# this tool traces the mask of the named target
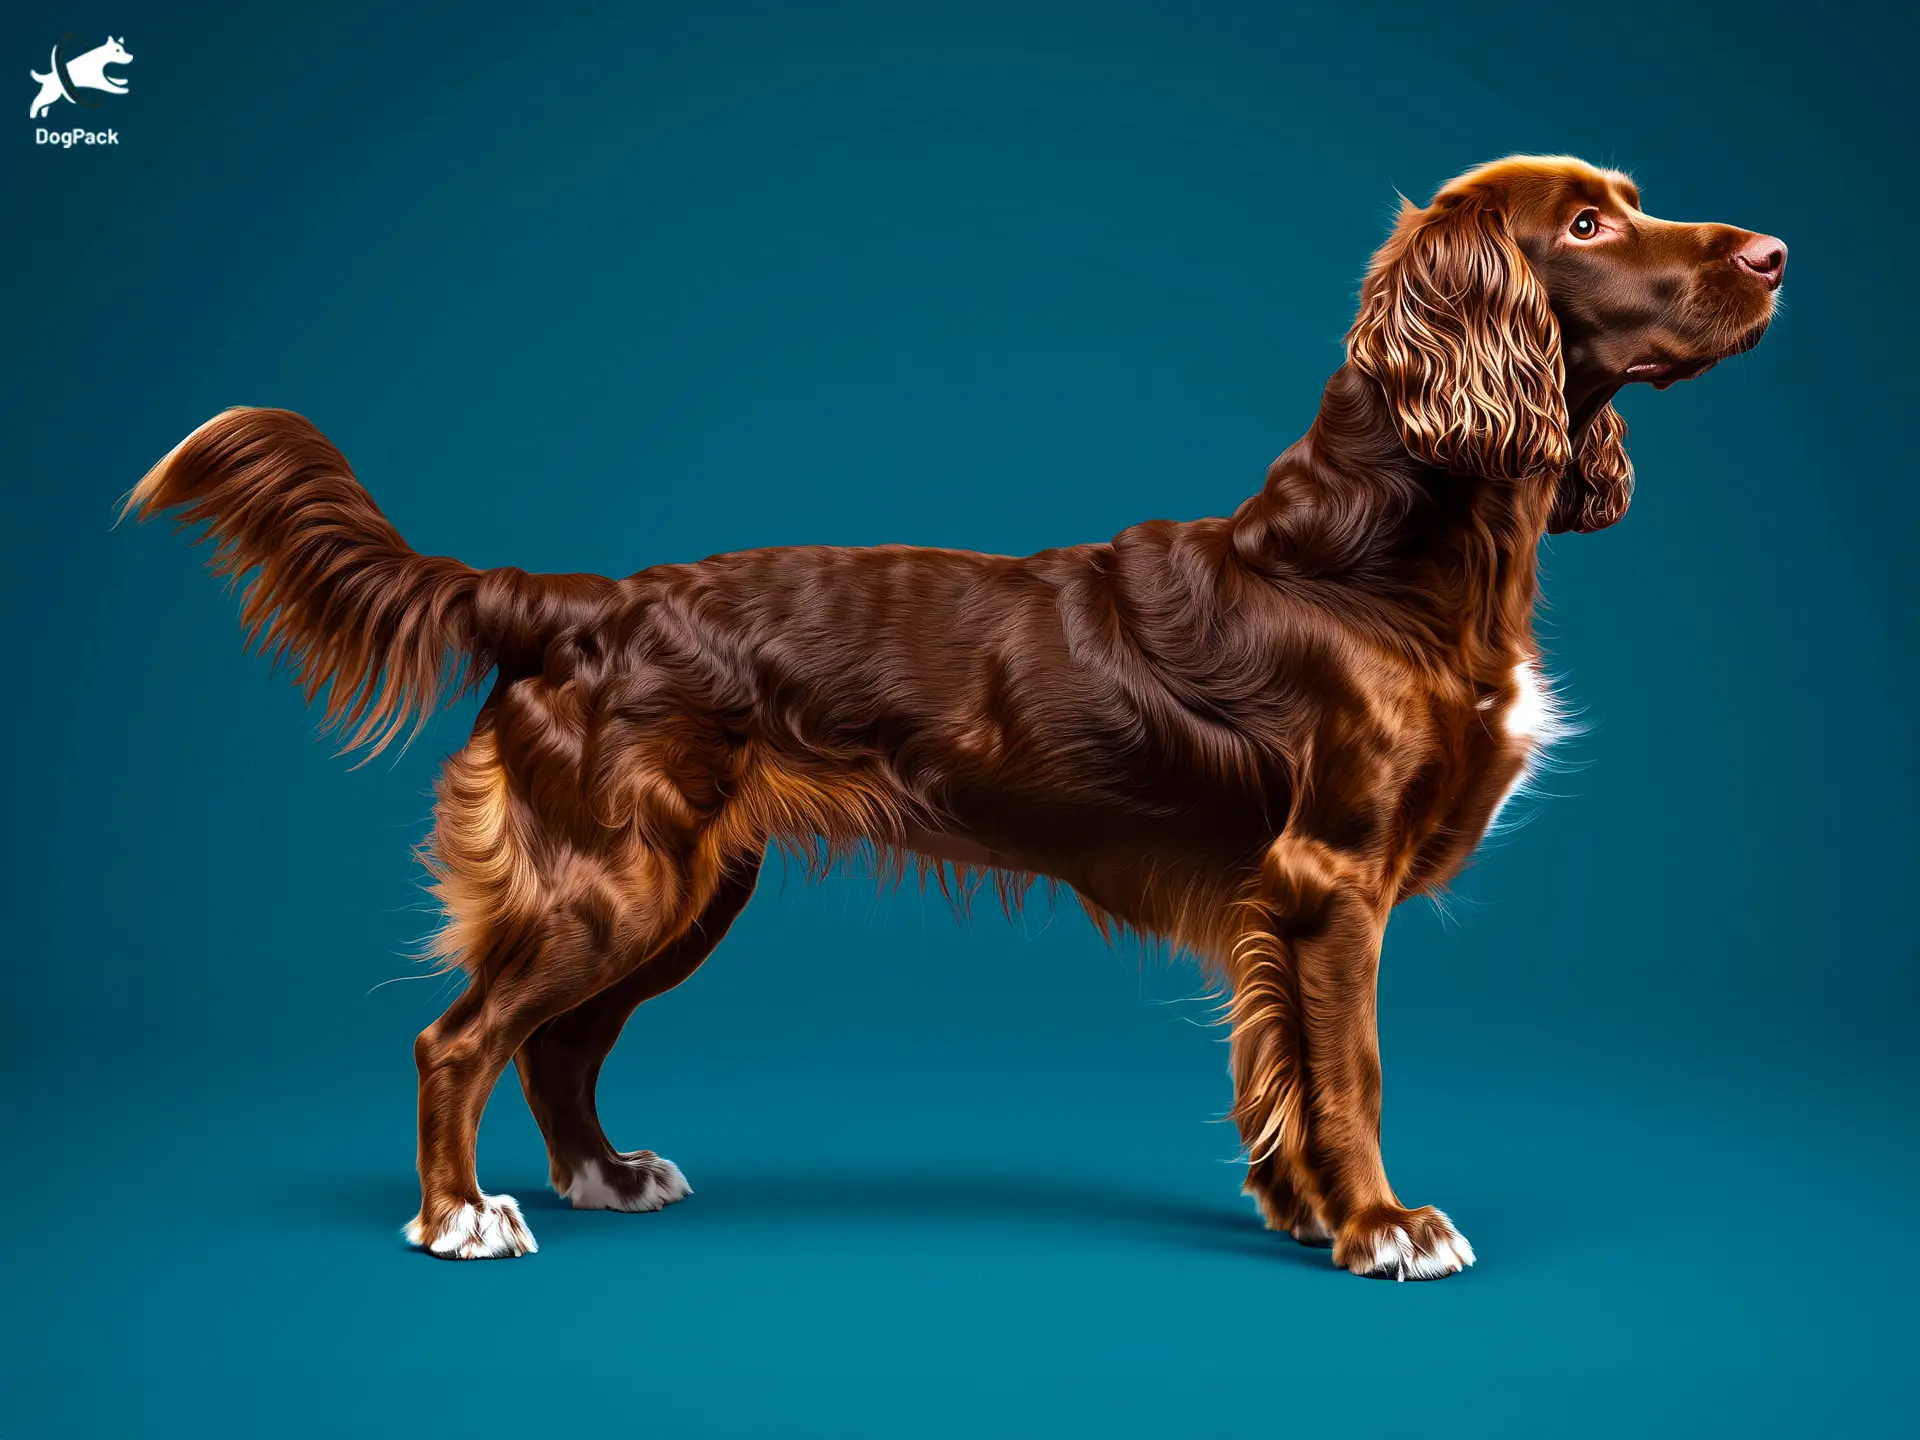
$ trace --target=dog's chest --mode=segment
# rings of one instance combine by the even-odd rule
[[[1489,729],[1494,732],[1494,779],[1498,786],[1498,797],[1480,828],[1480,835],[1497,826],[1504,808],[1534,777],[1553,745],[1566,736],[1569,730],[1563,707],[1535,659],[1528,657],[1514,664],[1507,689],[1481,704],[1488,712]]]
[[[1475,703],[1472,716],[1462,718],[1456,740],[1442,747],[1450,759],[1437,786],[1428,792],[1433,802],[1417,829],[1412,867],[1405,889],[1409,892],[1445,883],[1463,865],[1484,837],[1498,827],[1509,802],[1527,786],[1551,746],[1568,731],[1560,704],[1535,660],[1525,657],[1513,665],[1504,684]]]
[[[1528,658],[1515,665],[1512,672],[1510,693],[1506,697],[1498,696],[1482,702],[1482,706],[1495,712],[1499,728],[1509,740],[1523,747],[1530,759],[1562,737],[1565,731],[1562,708],[1535,661]]]

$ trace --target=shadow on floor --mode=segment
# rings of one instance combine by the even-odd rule
[[[1185,1248],[1269,1259],[1296,1259],[1330,1269],[1326,1255],[1267,1232],[1249,1202],[1228,1194],[1216,1203],[1139,1189],[1098,1175],[854,1160],[825,1164],[707,1165],[692,1179],[696,1191],[685,1204],[687,1221],[704,1227],[818,1225],[935,1230],[962,1227],[1098,1231]],[[574,1215],[559,1198],[544,1190],[537,1208],[558,1215]]]
[[[1266,1231],[1249,1202],[1231,1195],[1212,1203],[1134,1188],[1093,1175],[851,1161],[827,1165],[708,1166],[692,1178],[696,1192],[669,1213],[684,1226],[701,1228],[814,1226],[940,1230],[961,1227],[1088,1231],[1184,1249],[1332,1269],[1328,1255]],[[410,1176],[313,1176],[269,1195],[277,1213],[329,1228],[379,1226],[395,1234],[418,1205]],[[540,1234],[621,1218],[648,1225],[656,1216],[617,1217],[573,1210],[538,1180],[528,1177],[504,1188],[515,1195]]]

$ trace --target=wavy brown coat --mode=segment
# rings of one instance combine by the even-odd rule
[[[422,1207],[407,1233],[439,1255],[513,1255],[535,1248],[514,1201],[478,1189],[474,1134],[487,1095],[510,1060],[547,1138],[553,1185],[579,1205],[650,1210],[687,1193],[677,1168],[649,1152],[616,1152],[596,1118],[594,1082],[628,1014],[700,965],[750,896],[769,842],[878,851],[884,865],[992,881],[1013,896],[1036,876],[1068,886],[1100,923],[1164,937],[1202,957],[1229,992],[1234,1115],[1250,1162],[1245,1186],[1269,1222],[1360,1274],[1431,1277],[1471,1264],[1473,1251],[1439,1210],[1401,1206],[1382,1167],[1374,983],[1382,932],[1397,901],[1444,884],[1466,860],[1552,727],[1552,706],[1535,673],[1536,548],[1546,531],[1610,526],[1626,511],[1632,479],[1612,394],[1633,379],[1670,384],[1756,342],[1771,315],[1785,247],[1733,227],[1655,221],[1626,177],[1563,159],[1512,159],[1470,173],[1403,215],[1368,271],[1347,352],[1311,427],[1230,517],[1137,525],[1109,541],[1015,558],[914,547],[770,549],[652,568],[623,579],[479,570],[409,549],[317,428],[286,410],[232,409],[199,428],[141,481],[127,504],[142,517],[171,508],[216,539],[215,569],[247,581],[242,613],[250,638],[289,662],[351,744],[378,750],[450,694],[495,675],[470,741],[446,763],[426,855],[446,917],[437,952],[471,976],[466,990],[418,1041]]]

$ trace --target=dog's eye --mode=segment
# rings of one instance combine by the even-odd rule
[[[1599,218],[1597,210],[1589,209],[1581,212],[1571,224],[1569,232],[1574,238],[1585,240],[1594,238],[1599,230]]]

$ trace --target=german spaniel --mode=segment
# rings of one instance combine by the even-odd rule
[[[597,1073],[632,1010],[691,975],[748,901],[770,842],[829,857],[872,848],[883,868],[1017,895],[1038,876],[1069,888],[1101,927],[1160,937],[1200,958],[1229,997],[1233,1112],[1248,1162],[1245,1186],[1268,1223],[1359,1275],[1432,1279],[1472,1264],[1473,1250],[1440,1209],[1402,1205],[1381,1162],[1375,968],[1388,915],[1400,900],[1447,884],[1556,731],[1556,705],[1536,666],[1537,549],[1544,533],[1612,526],[1628,508],[1632,474],[1612,397],[1626,383],[1668,386],[1756,344],[1773,314],[1787,254],[1780,240],[1731,227],[1654,219],[1628,177],[1567,158],[1510,158],[1467,173],[1401,215],[1364,277],[1358,316],[1314,422],[1230,517],[1137,524],[1110,541],[1014,557],[902,546],[774,548],[650,568],[623,579],[486,570],[409,549],[319,430],[287,410],[236,408],[205,422],[144,477],[125,504],[142,518],[170,509],[215,540],[211,569],[246,583],[240,610],[249,641],[286,661],[348,745],[375,753],[446,699],[496,676],[467,744],[445,764],[425,856],[445,918],[434,953],[467,973],[467,988],[418,1039],[420,1210],[405,1234],[435,1256],[516,1257],[536,1248],[514,1199],[478,1188],[475,1133],[485,1100],[510,1060],[547,1140],[553,1186],[576,1206],[653,1211],[689,1193],[679,1169],[654,1153],[616,1151],[595,1113]]]

